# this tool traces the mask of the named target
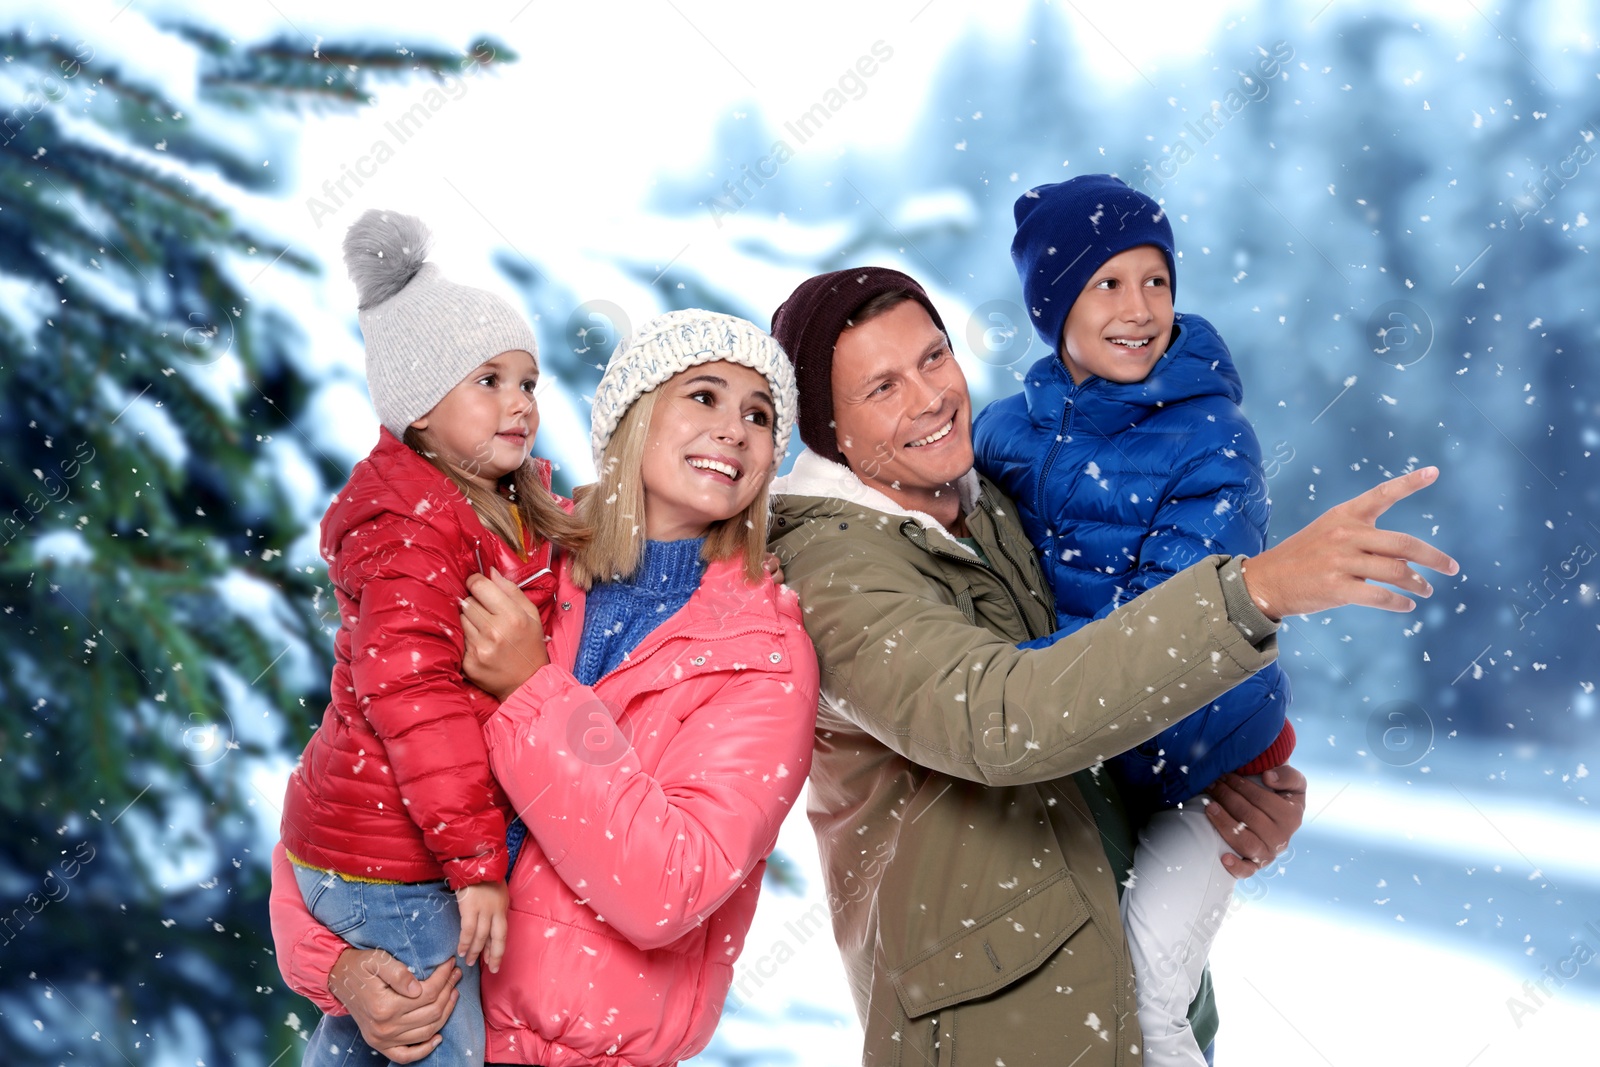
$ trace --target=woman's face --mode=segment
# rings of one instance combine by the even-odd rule
[[[645,497],[646,536],[652,540],[675,540],[703,536],[712,524],[742,513],[767,485],[774,470],[774,405],[766,377],[744,365],[719,361],[692,366],[661,385],[650,423],[641,471]]]

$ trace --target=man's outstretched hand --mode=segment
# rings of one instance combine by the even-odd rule
[[[1411,596],[1430,597],[1434,588],[1409,565],[1414,563],[1448,576],[1460,571],[1454,558],[1416,537],[1376,527],[1376,521],[1390,506],[1437,480],[1438,468],[1428,467],[1392,479],[1334,507],[1275,546],[1247,559],[1241,566],[1247,592],[1264,613],[1274,620],[1357,604],[1399,612],[1411,611],[1416,604]],[[1406,596],[1373,583],[1383,583],[1406,591]]]

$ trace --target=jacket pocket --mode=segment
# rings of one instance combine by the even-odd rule
[[[1091,921],[1082,926],[1039,966],[1009,986],[989,996],[947,1007],[910,1024],[913,1035],[922,1029],[931,1029],[937,1052],[927,1060],[941,1067],[990,1067],[998,1062],[1008,1064],[1071,1064],[1075,1067],[1113,1067],[1141,1062],[1134,1049],[1142,1044],[1136,1013],[1118,1006],[1132,1001],[1118,999],[1118,972],[1104,932]],[[919,1061],[907,1058],[905,1067]]]
[[[888,972],[907,1016],[913,1019],[940,1009],[994,993],[1036,970],[1089,919],[1089,907],[1064,868],[986,915],[963,921],[964,929]]]

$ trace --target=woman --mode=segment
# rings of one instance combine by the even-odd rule
[[[794,597],[763,572],[768,486],[795,419],[793,370],[775,341],[745,320],[702,311],[679,311],[651,320],[613,356],[595,397],[591,438],[601,479],[577,510],[595,532],[589,545],[561,562],[557,607],[547,646],[537,615],[505,579],[476,579],[464,616],[467,677],[504,702],[485,730],[492,768],[527,826],[525,838],[514,828],[508,949],[500,971],[482,977],[488,1060],[553,1066],[672,1064],[703,1049],[715,1025],[753,914],[766,858],[809,770],[818,685],[817,664]],[[355,1014],[367,1043],[403,1063],[431,1053],[438,1021],[453,1001],[454,968],[441,968],[424,987],[382,953],[357,951],[307,915],[279,848],[274,868],[273,927],[286,980],[328,1012]],[[388,986],[423,997],[396,1019]]]

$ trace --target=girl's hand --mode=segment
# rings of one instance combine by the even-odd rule
[[[475,574],[468,577],[467,584],[471,597],[463,603],[461,624],[466,637],[463,671],[467,679],[502,702],[538,670],[549,662],[545,647],[545,635],[536,609],[520,589],[496,570],[492,570],[492,579]]]
[[[481,953],[487,969],[497,974],[505,951],[509,894],[505,880],[470,885],[455,893],[461,916],[461,934],[456,955],[465,957],[467,966],[475,965]]]
[[[329,975],[329,991],[349,1010],[366,1044],[395,1063],[405,1064],[420,1061],[434,1051],[443,1039],[437,1036],[453,1010],[460,994],[455,989],[463,974],[453,960],[446,960],[425,981],[419,982],[403,964],[388,953],[378,949],[360,950],[351,948],[341,954]]]
[[[1247,878],[1272,863],[1287,847],[1291,836],[1301,825],[1305,811],[1307,780],[1301,772],[1286,764],[1264,772],[1265,787],[1237,774],[1226,774],[1207,790],[1213,802],[1207,804],[1206,813],[1224,840],[1238,855],[1224,855],[1224,867],[1236,878]]]
[[[1246,560],[1241,567],[1248,593],[1265,614],[1275,620],[1357,603],[1392,611],[1410,611],[1415,605],[1409,597],[1371,583],[1385,583],[1422,597],[1432,596],[1432,586],[1406,564],[1410,561],[1449,576],[1460,571],[1454,559],[1416,537],[1377,528],[1374,522],[1393,504],[1435,481],[1439,470],[1430,466],[1390,480],[1332,508],[1272,548]]]

